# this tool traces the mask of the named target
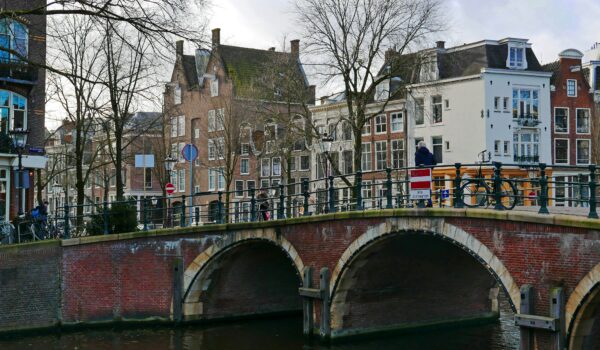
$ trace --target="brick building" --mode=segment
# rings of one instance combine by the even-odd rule
[[[213,29],[212,34],[212,49],[197,49],[194,55],[185,55],[182,41],[176,42],[176,58],[170,83],[166,87],[164,99],[165,110],[168,126],[167,137],[171,150],[170,155],[179,159],[171,175],[171,181],[176,187],[174,208],[182,203],[179,196],[206,191],[231,191],[230,196],[224,195],[223,200],[229,202],[230,221],[248,220],[250,208],[249,193],[250,188],[265,188],[286,184],[286,194],[298,193],[300,179],[309,178],[309,166],[304,166],[308,156],[305,137],[301,135],[306,116],[303,106],[314,102],[314,87],[309,86],[300,63],[299,40],[291,40],[291,52],[279,52],[273,48],[263,50],[224,45],[220,43],[220,29]],[[193,204],[199,212],[203,222],[214,222],[216,218],[217,198],[213,196],[196,197]],[[185,162],[181,154],[184,144],[193,143],[199,150],[199,157],[192,165],[192,178],[190,178],[190,164]]]
[[[553,73],[551,80],[551,92],[552,117],[551,128],[552,148],[553,178],[556,182],[554,186],[556,200],[555,205],[562,205],[575,206],[579,204],[571,199],[587,197],[587,193],[580,193],[580,186],[570,186],[569,182],[587,181],[587,177],[579,174],[588,172],[584,169],[591,163],[592,149],[598,146],[594,145],[592,117],[594,108],[593,95],[590,90],[590,86],[582,68],[582,61],[583,53],[574,49],[566,49],[559,54],[559,60],[545,65],[544,69]],[[560,166],[581,166],[581,169],[565,168]]]
[[[0,98],[1,102],[0,121],[0,217],[4,220],[13,220],[21,207],[25,213],[34,206],[33,169],[45,168],[45,158],[32,152],[42,147],[44,142],[45,98],[45,71],[37,66],[46,62],[46,16],[24,16],[12,18],[3,18],[0,23],[1,46],[6,50],[0,50]],[[16,130],[28,130],[28,137],[22,153],[23,179],[27,189],[17,190],[15,186],[18,176],[18,164],[17,149],[11,140],[11,134]],[[4,10],[36,8],[45,6],[46,0],[4,0],[0,6]]]

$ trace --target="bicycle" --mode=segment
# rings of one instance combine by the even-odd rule
[[[9,222],[4,221],[0,223],[0,244],[12,244],[14,243],[15,235],[15,229],[13,225]]]
[[[462,195],[461,200],[464,206],[470,208],[496,206],[495,185],[493,178],[485,178],[482,169],[483,164],[491,162],[491,153],[485,150],[478,153],[479,167],[475,177],[461,180],[460,190]],[[500,179],[500,204],[503,209],[510,210],[514,208],[517,203],[518,191],[514,183],[507,179]],[[487,152],[487,161],[486,159]]]

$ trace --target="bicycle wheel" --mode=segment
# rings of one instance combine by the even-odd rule
[[[465,206],[470,208],[481,207],[486,207],[489,203],[489,197],[490,189],[488,185],[483,181],[479,180],[472,180],[464,180],[461,185],[462,201]]]
[[[501,203],[502,207],[506,210],[510,210],[514,208],[517,204],[518,192],[516,185],[510,180],[503,179],[501,183]]]

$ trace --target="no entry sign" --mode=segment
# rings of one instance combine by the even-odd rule
[[[171,183],[167,183],[165,187],[166,192],[170,195],[170,194],[174,193],[175,189],[175,186]]]
[[[431,195],[430,191],[431,185],[431,168],[425,168],[423,169],[414,169],[410,170],[410,200],[430,199]]]

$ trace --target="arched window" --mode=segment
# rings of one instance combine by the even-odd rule
[[[28,30],[26,26],[20,22],[9,19],[2,19],[0,22],[0,47],[15,51],[18,55],[4,50],[0,51],[0,61],[6,62],[7,61],[21,61],[20,55],[25,58],[28,56]]]
[[[19,94],[4,90],[0,90],[0,130],[2,134],[7,134],[9,130],[22,129],[27,129],[27,99]]]

